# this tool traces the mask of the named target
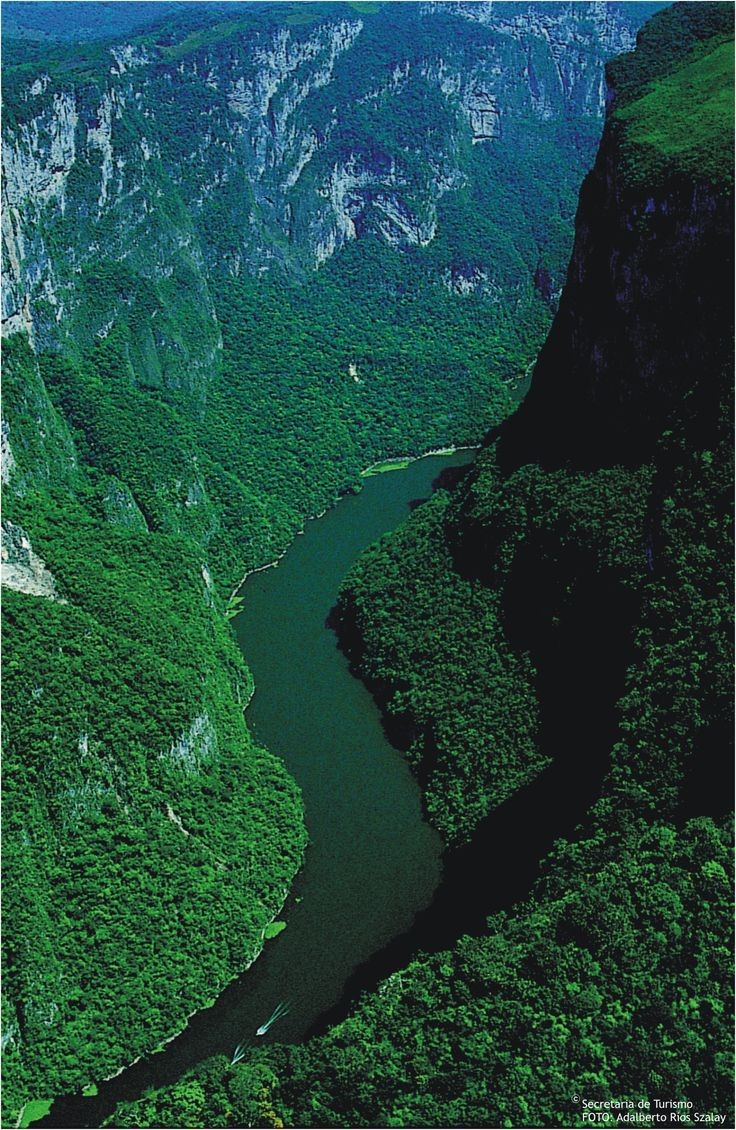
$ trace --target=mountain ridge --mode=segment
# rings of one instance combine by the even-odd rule
[[[631,43],[630,7],[579,7],[566,39],[565,7],[546,6],[526,40],[518,7],[482,4],[412,16],[425,39],[391,58],[399,13],[390,10],[366,37],[369,12],[291,24],[255,38],[205,40],[211,17],[165,43],[40,49],[6,72],[5,351],[6,558],[13,576],[49,570],[54,588],[42,595],[10,589],[6,597],[6,860],[14,945],[7,949],[6,1101],[13,1118],[28,1095],[73,1091],[168,1037],[191,1011],[248,964],[301,859],[305,837],[299,794],[278,761],[251,743],[241,715],[253,683],[223,621],[227,595],[243,571],[280,553],[303,521],[357,483],[359,470],[385,455],[476,439],[510,410],[509,393],[544,338],[562,281],[576,185],[598,128],[603,57],[611,50],[609,14],[622,45]],[[343,96],[333,128],[330,99],[340,81],[349,93],[349,52],[368,42],[361,102]],[[309,187],[290,215],[278,200],[284,178]],[[460,43],[451,67],[436,46],[449,25]],[[514,78],[504,102],[497,68],[510,59]],[[301,168],[312,134],[312,112],[324,135]],[[556,59],[541,32],[561,28]],[[433,92],[419,135],[415,110]],[[522,172],[536,185],[533,199],[520,190]],[[496,36],[490,13],[510,24]],[[318,271],[311,270],[320,246],[327,251]],[[162,940],[154,959],[145,940]],[[433,138],[432,161],[419,159]]]
[[[213,1061],[192,1075],[203,1085],[205,1119],[233,1102],[240,1116],[254,1116],[258,1080],[271,1110],[285,1125],[584,1126],[590,1109],[678,1111],[679,1125],[732,1118],[730,1039],[732,948],[729,868],[732,864],[732,605],[727,562],[732,556],[732,271],[717,269],[733,233],[731,134],[718,104],[704,104],[701,138],[710,139],[708,114],[714,117],[720,166],[689,161],[666,182],[646,153],[637,176],[613,98],[596,168],[581,192],[573,256],[564,295],[525,402],[487,441],[472,470],[450,491],[441,491],[359,560],[341,594],[342,629],[362,675],[378,683],[392,723],[409,734],[409,756],[422,784],[430,817],[449,839],[465,843],[465,897],[490,913],[485,928],[415,957],[360,1000],[351,1015],[302,1049],[274,1048],[255,1058],[234,1087]],[[681,96],[694,42],[732,32],[733,11],[725,5],[679,5],[654,18],[641,35],[642,51],[611,67],[638,95],[667,81]],[[497,892],[525,849],[527,822],[549,831],[549,849],[525,898],[498,909]],[[120,1114],[176,1124],[177,1095],[167,1091]],[[600,386],[618,408],[606,438],[596,397]],[[642,411],[642,392],[652,382],[659,392],[659,410]],[[558,813],[572,798],[571,827],[560,836]],[[660,124],[677,132],[683,101]],[[630,365],[620,363],[630,337],[638,350]],[[556,429],[563,412],[571,416],[558,447]],[[707,45],[695,60],[711,75]],[[565,382],[571,368],[579,379],[572,396]],[[733,85],[722,76],[727,102]]]

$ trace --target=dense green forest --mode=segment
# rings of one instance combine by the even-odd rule
[[[615,99],[595,170],[582,192],[569,284],[522,410],[491,434],[469,474],[453,490],[442,490],[359,560],[341,594],[342,634],[357,666],[379,695],[425,789],[429,816],[475,865],[466,892],[489,915],[484,927],[436,953],[422,953],[362,998],[349,1018],[300,1047],[272,1045],[232,1068],[212,1059],[170,1087],[118,1108],[111,1126],[587,1126],[582,1101],[679,1104],[676,1125],[733,1122],[731,1043],[732,995],[731,643],[732,469],[731,427],[732,315],[731,81],[722,63],[732,58],[733,12],[729,5],[681,4],[650,21],[637,52],[611,67]],[[500,877],[524,851],[525,821],[549,821],[550,849],[526,898],[500,910],[494,900]],[[708,91],[695,133],[682,140],[692,90]],[[502,855],[483,855],[494,821],[506,829]],[[572,824],[560,839],[554,817],[570,794]],[[652,134],[653,100],[671,108]],[[605,442],[597,443],[606,410],[612,426]],[[508,808],[516,793],[527,805]]]
[[[11,586],[4,601],[5,891],[5,1119],[14,1124],[25,1102],[80,1090],[162,1043],[253,960],[302,860],[306,840],[300,796],[279,760],[254,745],[242,720],[253,682],[226,623],[231,595],[247,570],[274,560],[310,516],[361,485],[360,470],[385,457],[475,441],[509,414],[553,318],[569,254],[576,195],[601,131],[603,60],[631,41],[650,6],[535,6],[497,5],[493,27],[454,10],[358,3],[301,5],[64,4],[7,5],[3,26],[4,322],[4,549]],[[491,135],[478,136],[476,90],[494,90],[499,109]],[[518,693],[519,750],[528,749],[535,707],[525,686]],[[514,684],[528,677],[528,663],[500,647],[497,665]],[[497,799],[514,787],[518,764],[498,774]],[[549,29],[572,51],[555,58]]]
[[[195,543],[177,535],[149,531],[127,488],[109,475],[74,464],[70,435],[48,406],[42,424],[57,437],[44,449],[29,411],[27,446],[14,431],[16,456],[25,455],[26,484],[4,504],[4,519],[33,530],[33,548],[53,571],[57,599],[6,590],[4,597],[4,909],[6,932],[3,985],[6,1002],[5,1095],[9,1110],[24,1093],[47,1096],[113,1072],[139,1044],[142,1021],[152,1048],[258,955],[265,928],[285,898],[305,845],[300,796],[279,759],[251,744],[241,713],[253,685]],[[37,364],[26,344],[16,335],[4,347],[4,407],[44,408]],[[33,1059],[18,1054],[23,1046],[34,1047]],[[36,460],[48,460],[45,483]],[[63,1049],[59,1046],[57,1023],[64,1029]]]
[[[569,252],[575,192],[593,153],[600,123],[591,106],[570,105],[561,117],[534,116],[516,89],[508,97],[519,124],[488,146],[475,145],[456,105],[434,89],[430,68],[460,65],[493,42],[489,31],[441,14],[429,21],[413,6],[365,20],[358,63],[348,54],[336,60],[333,74],[293,115],[299,130],[320,144],[292,188],[287,229],[270,195],[277,187],[259,184],[243,153],[229,140],[240,124],[221,93],[186,70],[172,83],[171,51],[195,66],[231,67],[232,37],[263,37],[283,27],[283,6],[265,5],[221,26],[199,7],[169,16],[134,44],[157,59],[140,84],[132,71],[110,80],[104,61],[107,45],[57,45],[37,61],[9,38],[4,99],[7,126],[19,134],[53,108],[58,88],[75,82],[76,114],[100,131],[102,97],[126,108],[110,127],[122,191],[113,211],[99,208],[100,157],[94,147],[73,162],[64,185],[64,208],[40,208],[27,248],[35,340],[56,406],[71,422],[85,460],[125,481],[150,528],[185,533],[206,544],[214,577],[231,588],[247,569],[275,557],[300,527],[306,515],[322,511],[342,491],[358,487],[360,470],[383,456],[419,453],[441,444],[476,441],[512,409],[511,391],[523,383],[549,324]],[[360,176],[373,178],[354,221],[357,236],[314,271],[315,221],[309,212],[334,168],[360,161]],[[437,197],[434,239],[397,243],[376,228],[383,177],[404,223],[430,224],[433,180],[445,178],[453,188]],[[373,96],[396,64],[397,40],[418,77]],[[325,16],[338,10],[329,5],[290,27],[297,51]],[[26,86],[43,65],[54,81],[29,100]],[[134,201],[142,191],[148,201],[144,220]],[[32,281],[51,269],[51,286]],[[337,126],[324,128],[339,107]]]

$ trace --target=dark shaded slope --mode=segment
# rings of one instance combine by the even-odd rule
[[[629,40],[642,15],[640,5],[496,7],[491,26],[466,17],[470,9],[405,5],[156,5],[160,21],[128,40],[132,15],[144,22],[150,6],[118,4],[21,5],[27,23],[50,38],[14,41],[5,52],[3,83],[4,400],[3,455],[9,443],[4,516],[12,568],[42,558],[46,592],[13,592],[6,598],[5,775],[5,1117],[13,1125],[25,1100],[80,1088],[157,1046],[249,963],[298,866],[304,835],[298,797],[277,763],[250,744],[241,716],[252,685],[223,620],[226,598],[244,571],[276,557],[305,520],[358,481],[358,469],[385,455],[474,440],[511,407],[506,384],[528,365],[544,335],[565,264],[577,185],[599,135],[601,61]],[[487,79],[499,101],[503,134],[476,146],[467,96]],[[522,175],[533,165],[535,193],[521,192]],[[547,295],[541,299],[533,278],[543,268]],[[534,54],[534,82],[523,65]]]
[[[573,254],[559,311],[537,363],[530,392],[521,408],[502,430],[498,448],[500,466],[506,471],[532,460],[547,466],[599,467],[617,464],[638,465],[651,455],[654,442],[696,381],[723,364],[724,321],[733,305],[733,248],[724,238],[732,217],[731,137],[733,126],[733,48],[726,40],[734,27],[730,4],[683,4],[654,18],[640,36],[639,50],[608,65],[613,88],[606,140],[581,192]]]
[[[585,1126],[581,1099],[623,1104],[678,1102],[679,1126],[732,1117],[730,824],[721,814],[730,771],[731,455],[729,412],[733,304],[718,261],[732,247],[730,137],[722,111],[733,99],[722,65],[724,6],[682,5],[659,16],[643,36],[643,53],[613,72],[627,94],[611,111],[596,170],[581,198],[576,251],[558,321],[536,371],[529,401],[451,494],[440,494],[364,557],[347,582],[342,614],[363,635],[361,670],[384,687],[387,708],[410,734],[409,758],[422,779],[429,814],[450,840],[465,843],[467,907],[446,906],[445,950],[415,957],[362,1000],[352,1016],[301,1048],[271,1048],[228,1075],[214,1062],[184,1083],[199,1086],[204,1117],[258,1125],[331,1126]],[[518,899],[520,883],[533,881],[527,852],[513,850],[567,802],[562,765],[581,788],[577,828],[553,846],[525,898],[498,911],[500,891]],[[117,1125],[178,1125],[185,1095],[174,1089],[118,1113]],[[514,810],[513,838],[485,855],[485,830]],[[693,110],[685,89],[710,90],[683,150],[680,129]],[[663,101],[659,136],[651,143],[652,95]],[[452,928],[475,931],[452,944]]]

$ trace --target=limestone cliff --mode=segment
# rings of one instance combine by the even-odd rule
[[[141,35],[88,47],[54,47],[36,67],[16,43],[7,53],[3,147],[4,351],[3,467],[7,529],[5,744],[8,886],[6,1098],[14,1121],[25,1098],[76,1090],[156,1046],[248,963],[301,858],[305,837],[298,792],[277,759],[253,746],[241,714],[252,683],[222,616],[226,595],[245,569],[278,554],[308,513],[321,510],[407,432],[418,448],[479,425],[465,362],[455,354],[431,366],[424,305],[407,327],[409,362],[395,327],[412,314],[406,290],[418,277],[450,326],[489,319],[504,363],[513,327],[528,320],[537,336],[559,284],[577,177],[601,123],[603,62],[614,50],[628,47],[644,12],[637,5],[388,5],[358,14],[351,5],[287,20],[276,5],[220,20],[208,12],[175,12]],[[367,315],[356,302],[365,262],[379,290]],[[345,333],[334,290],[353,319],[342,355],[330,354],[332,331]],[[425,397],[436,369],[432,416],[415,427],[418,379]],[[325,277],[327,290],[300,312],[309,280]],[[249,365],[260,339],[272,335],[273,352]],[[550,160],[561,182],[548,183]]]
[[[515,414],[487,436],[480,457],[453,493],[417,515],[387,545],[369,553],[348,584],[342,601],[347,634],[363,671],[377,682],[411,744],[433,817],[447,834],[460,838],[552,758],[561,777],[577,790],[595,770],[593,750],[613,748],[612,790],[621,790],[626,810],[650,803],[671,814],[682,800],[685,774],[717,809],[718,801],[705,782],[725,779],[721,754],[728,726],[726,609],[723,562],[730,557],[728,412],[732,362],[732,120],[733,14],[726,5],[683,5],[650,21],[635,52],[611,66],[607,122],[594,168],[581,189],[574,248],[560,307],[534,370],[530,392]],[[438,691],[449,670],[462,693],[483,671],[489,689],[485,722]],[[454,610],[439,633],[437,605]],[[623,716],[620,742],[613,719]],[[601,780],[590,782],[589,803]],[[661,667],[666,652],[672,674]]]
[[[3,145],[3,234],[7,278],[2,312],[6,331],[27,327],[40,347],[77,335],[83,342],[104,337],[125,313],[126,295],[100,295],[92,318],[84,285],[91,264],[123,262],[154,285],[165,277],[192,291],[190,325],[169,324],[165,300],[133,331],[134,367],[194,395],[216,363],[219,339],[207,282],[207,268],[252,273],[313,268],[368,229],[395,246],[427,245],[436,234],[438,201],[473,179],[464,147],[470,142],[486,150],[486,164],[496,143],[514,145],[535,120],[539,128],[559,128],[570,114],[595,122],[602,117],[604,58],[629,47],[645,6],[586,3],[569,10],[559,5],[424,5],[398,17],[391,7],[377,16],[315,17],[290,25],[257,26],[238,20],[218,34],[155,33],[106,49],[93,83],[47,74],[11,83]],[[493,263],[477,262],[475,268],[493,271]]]
[[[266,1048],[256,1064],[272,1067],[268,1116],[294,1126],[583,1126],[592,1118],[586,1100],[625,1122],[649,1103],[654,1118],[733,1122],[732,1035],[732,809],[733,307],[733,5],[683,2],[651,19],[633,52],[612,67],[608,118],[596,167],[581,193],[574,254],[557,318],[536,367],[528,401],[485,445],[470,472],[415,509],[406,523],[361,555],[341,596],[342,625],[354,660],[379,695],[422,785],[429,817],[458,850],[447,854],[443,887],[407,942],[390,947],[374,992],[364,992],[347,1017],[298,1048]],[[233,1109],[242,1124],[259,1118],[260,1073],[249,1092],[211,1061],[192,1071],[183,1083],[204,1093],[206,1110]],[[458,4],[461,17],[473,26],[505,15],[505,4]],[[159,1094],[157,1110],[174,1122],[189,1092],[181,1085]],[[151,1115],[147,1099],[117,1108],[118,1124],[133,1126]],[[475,103],[479,129],[495,130],[490,100]],[[566,77],[571,44],[561,56],[561,82]],[[487,281],[467,271],[466,285]]]
[[[0,573],[0,579],[3,586],[31,595],[57,600],[56,584],[55,580],[43,561],[33,550],[31,543],[24,530],[10,522],[2,522],[2,543]]]

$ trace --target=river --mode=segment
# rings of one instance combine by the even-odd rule
[[[397,938],[411,948],[411,927],[417,915],[430,904],[441,877],[442,839],[423,821],[419,789],[401,755],[387,741],[375,703],[363,684],[352,676],[327,621],[344,576],[361,551],[408,516],[410,503],[427,496],[440,471],[469,463],[472,451],[417,460],[403,470],[366,477],[361,494],[348,496],[320,519],[310,522],[276,567],[252,574],[243,586],[244,609],[234,623],[238,639],[255,679],[256,691],[246,714],[254,739],[281,756],[303,791],[309,840],[305,861],[282,915],[287,929],[267,943],[257,963],[223,992],[213,1007],[195,1015],[185,1030],[160,1052],[139,1061],[100,1087],[97,1096],[60,1098],[36,1127],[98,1126],[118,1101],[136,1099],[146,1088],[170,1084],[188,1068],[214,1054],[231,1056],[237,1044],[267,1040],[298,1041],[328,1016],[340,1014],[361,986],[360,968]],[[283,1000],[290,1011],[261,1039],[256,1030]]]

